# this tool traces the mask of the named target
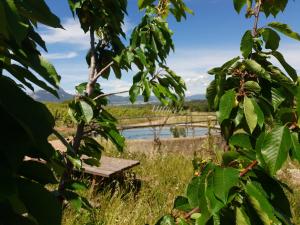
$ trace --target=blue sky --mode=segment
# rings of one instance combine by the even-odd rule
[[[175,52],[171,53],[167,62],[170,67],[183,77],[187,84],[188,89],[186,95],[203,94],[212,77],[205,73],[211,68],[220,65],[227,60],[239,55],[239,45],[241,37],[246,30],[251,28],[253,20],[246,20],[243,13],[239,15],[234,11],[233,7],[232,0],[186,0],[187,5],[194,11],[195,15],[188,16],[187,20],[177,23],[173,18],[169,19],[170,27],[174,32]],[[85,56],[89,43],[88,38],[80,28],[78,21],[73,19],[67,4],[67,0],[46,0],[53,12],[60,17],[65,30],[59,29],[48,29],[42,26],[40,31],[44,39],[47,43],[48,51],[45,55],[55,66],[59,74],[62,76],[61,87],[70,93],[74,93],[74,86],[82,82],[86,81],[88,72],[87,66],[85,62]],[[278,15],[275,19],[271,17],[266,20],[263,16],[260,21],[260,25],[264,25],[269,21],[278,21],[289,24],[294,30],[300,32],[300,1],[290,1],[285,13]],[[287,60],[300,72],[300,42],[282,37],[281,50],[285,55]],[[105,92],[110,92],[128,90],[132,82],[132,76],[134,72],[124,73],[122,80],[118,80],[114,78],[108,81],[104,80],[99,80]],[[124,29],[128,36],[132,30],[139,22],[141,15],[137,7],[137,0],[128,0],[129,4],[128,15],[125,21]]]

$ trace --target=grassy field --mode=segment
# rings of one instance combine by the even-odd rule
[[[137,181],[141,181],[139,191],[134,190],[135,182],[132,178],[132,174],[128,174],[124,184],[117,180],[108,184],[100,184],[104,190],[94,190],[91,195],[91,190],[84,193],[96,207],[92,212],[84,211],[75,211],[70,208],[66,209],[63,220],[64,225],[133,225],[155,224],[158,218],[167,213],[170,213],[173,205],[174,198],[179,195],[184,195],[186,187],[193,175],[193,170],[191,161],[191,157],[184,156],[180,154],[173,154],[157,155],[152,158],[142,154],[126,154],[118,155],[109,151],[108,155],[136,159],[140,160],[141,164],[131,171],[135,173]],[[300,186],[293,185],[291,178],[286,175],[280,178],[292,187],[293,193],[287,192],[292,204],[294,219],[294,224],[300,224]],[[300,168],[297,164],[296,168]]]
[[[151,159],[143,154],[135,155],[126,154],[121,156],[140,160],[141,165],[132,170],[136,175],[136,178],[141,182],[140,191],[134,191],[135,181],[131,179],[129,173],[124,185],[117,181],[111,183],[114,187],[114,193],[109,185],[101,191],[95,191],[89,197],[90,201],[97,206],[92,212],[83,211],[77,212],[68,207],[65,212],[63,222],[64,225],[81,225],[85,224],[94,225],[133,225],[154,224],[163,215],[170,212],[172,208],[175,196],[185,194],[186,185],[193,175],[192,163],[190,158],[180,155],[158,155]],[[88,197],[89,190],[85,193]]]

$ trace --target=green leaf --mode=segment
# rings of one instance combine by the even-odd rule
[[[49,167],[44,163],[43,163],[36,161],[29,161],[29,160],[23,162],[20,168],[21,174],[23,176],[29,179],[31,179],[38,182],[42,184],[55,184],[58,182],[57,181],[53,173]]]
[[[35,182],[31,182],[28,180],[22,179],[18,179],[18,189],[20,198],[23,202],[27,209],[29,214],[35,218],[39,224],[48,225],[60,224],[62,217],[62,205],[59,201],[57,197],[56,197],[41,185]]]
[[[138,0],[138,5],[139,9],[142,9],[149,5],[153,4],[155,1],[156,0]]]
[[[53,132],[54,120],[51,114],[45,105],[41,103],[36,102],[19,88],[11,79],[4,76],[0,76],[0,102],[1,110],[6,112],[23,128],[26,133],[28,139],[27,141],[31,142],[35,147],[39,146],[39,153],[43,153],[38,156],[42,158],[53,156],[54,150],[47,140],[48,136]]]
[[[192,210],[192,207],[191,207],[187,198],[182,196],[177,196],[175,200],[173,208],[176,209],[183,211],[188,212]]]
[[[76,181],[73,181],[69,182],[65,184],[65,188],[72,190],[78,191],[82,191],[87,190],[87,185],[86,185],[82,182]]]
[[[247,91],[254,92],[254,93],[259,94],[261,90],[261,88],[260,86],[257,82],[253,81],[246,81],[244,85],[244,89]]]
[[[230,137],[229,143],[232,145],[240,147],[246,149],[251,149],[253,148],[251,144],[249,135],[242,133],[237,133],[239,134],[234,134],[234,135]]]
[[[176,225],[174,218],[170,215],[165,215],[167,216],[163,216],[155,225]]]
[[[80,159],[72,157],[69,155],[67,155],[67,159],[71,162],[74,167],[79,170],[82,168],[82,163]]]
[[[288,152],[291,146],[291,136],[289,130],[285,126],[281,126],[275,128],[270,131],[272,132],[267,133],[264,139],[262,144],[261,151],[262,158],[266,167],[265,169],[269,172],[270,175],[274,175],[282,166],[286,160],[288,155]]]
[[[62,28],[59,18],[51,12],[49,8],[46,3],[42,0],[37,1],[33,0],[15,0],[16,4],[23,15],[29,18],[35,22],[39,22],[51,27],[58,28]]]
[[[264,114],[260,107],[257,103],[255,99],[253,98],[251,98],[252,103],[254,107],[254,111],[257,116],[257,123],[261,129],[263,126],[265,121]]]
[[[83,82],[83,83],[78,84],[80,85],[75,86],[75,88],[78,94],[83,95],[85,95],[86,88],[87,84],[87,82]]]
[[[84,117],[85,122],[89,123],[93,118],[93,109],[91,105],[86,102],[82,100],[80,101],[80,105],[82,113],[82,114]]]
[[[283,93],[278,89],[274,88],[271,89],[272,99],[272,105],[274,109],[274,111],[276,111],[280,105],[285,99],[285,97]]]
[[[244,98],[244,112],[247,123],[250,130],[250,133],[254,133],[253,132],[257,125],[258,121],[258,117],[255,111],[255,107],[252,100],[246,96]]]
[[[100,166],[100,161],[98,159],[92,158],[84,158],[83,161],[85,164],[92,166]]]
[[[25,79],[30,81],[41,88],[49,92],[54,95],[54,96],[59,97],[56,90],[50,87],[44,82],[40,80],[33,74],[32,74],[30,70],[26,69],[25,68],[15,64],[12,64],[6,67],[6,68],[10,73],[24,84],[25,81],[26,83]]]
[[[56,71],[53,65],[44,58],[45,57],[40,56],[38,57],[32,57],[34,58],[30,59],[30,63],[29,66],[30,66],[41,76],[47,81],[54,86],[57,88],[61,78]]]
[[[241,43],[240,49],[244,58],[248,58],[251,53],[252,53],[252,49],[254,44],[253,37],[251,31],[252,30],[247,30],[249,31],[246,31],[242,38]],[[238,1],[242,2],[239,0],[238,0]]]
[[[293,80],[293,81],[297,81],[298,77],[297,72],[293,67],[288,64],[281,53],[277,51],[273,52],[272,51],[272,55],[278,60],[285,70]]]
[[[240,13],[241,9],[246,5],[246,0],[233,0],[234,6],[235,9],[237,13]]]
[[[266,49],[270,49],[274,51],[278,49],[280,40],[280,36],[273,30],[269,28],[265,28],[263,29],[262,30],[262,35],[263,39],[265,42],[266,43],[265,46]]]
[[[261,77],[268,80],[271,80],[270,74],[268,74],[266,70],[257,62],[251,59],[246,59],[244,62],[245,65],[247,69]]]
[[[285,35],[289,37],[300,41],[300,34],[297,33],[293,31],[292,30],[287,24],[285,24],[278,22],[272,22],[267,25],[269,26]]]
[[[298,135],[299,134],[294,132],[292,133],[291,134],[291,138],[292,142],[291,149],[291,158],[292,158],[296,160],[300,163],[300,145]]]
[[[228,201],[228,198],[229,192],[232,188],[238,184],[239,180],[239,172],[237,169],[216,167],[214,171],[213,178],[213,189],[216,196],[219,199],[226,205]]]
[[[245,209],[236,207],[236,224],[239,225],[251,225],[250,219],[249,218],[247,214],[244,210]]]
[[[246,186],[245,190],[251,203],[253,207],[256,211],[263,223],[267,225],[268,224],[280,225],[281,224],[278,220],[274,214],[275,211],[270,203],[263,193],[252,183],[251,182],[246,185]]]
[[[225,92],[225,94],[221,97],[220,102],[218,116],[219,123],[221,124],[224,120],[229,118],[231,112],[235,105],[235,96],[236,94],[234,90],[232,89],[230,90]]]
[[[26,36],[28,33],[29,29],[29,25],[25,23],[22,22],[23,20],[19,14],[18,11],[17,7],[14,1],[12,0],[6,0],[8,1],[3,1],[1,2],[6,15],[7,28],[13,40],[14,38],[19,45],[20,45],[22,41],[26,38]],[[2,21],[1,22],[1,23],[5,21],[6,20]]]
[[[135,102],[137,98],[140,93],[140,86],[134,83],[130,89],[129,92],[130,99],[131,103],[134,103]]]
[[[225,166],[227,166],[232,162],[238,159],[240,155],[237,151],[228,151],[222,154],[222,164]]]

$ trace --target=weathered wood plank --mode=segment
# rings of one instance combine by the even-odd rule
[[[140,162],[135,160],[131,160],[102,156],[100,162],[100,166],[98,167],[92,166],[85,164],[83,164],[83,169],[85,173],[99,176],[108,177],[109,177],[122,172],[140,164]]]
[[[139,161],[126,159],[116,158],[104,156],[102,156],[100,160],[100,165],[99,167],[87,165],[88,164],[83,163],[82,167],[83,171],[81,172],[88,174],[90,174],[96,176],[109,177],[122,172],[140,164],[140,162]],[[50,141],[50,142],[56,150],[58,150],[62,152],[66,151],[66,147],[58,140],[52,140],[54,141]],[[36,160],[38,159],[34,159],[27,157],[26,156],[24,160]],[[44,161],[39,160],[39,161],[44,162]]]

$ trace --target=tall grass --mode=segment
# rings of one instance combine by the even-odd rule
[[[173,206],[174,197],[185,193],[186,185],[192,177],[193,173],[191,158],[186,157],[178,154],[158,155],[150,159],[147,155],[137,154],[139,155],[122,155],[122,157],[132,158],[140,160],[141,164],[132,171],[136,174],[136,179],[131,179],[129,174],[123,185],[121,182],[115,181],[109,184],[102,185],[101,191],[94,190],[91,196],[89,196],[90,190],[85,193],[95,207],[92,212],[83,211],[77,212],[70,208],[65,209],[63,221],[63,225],[81,225],[85,224],[94,225],[130,225],[153,224],[163,215],[170,212]],[[139,186],[135,181],[140,181],[140,190],[137,191],[132,187]]]

